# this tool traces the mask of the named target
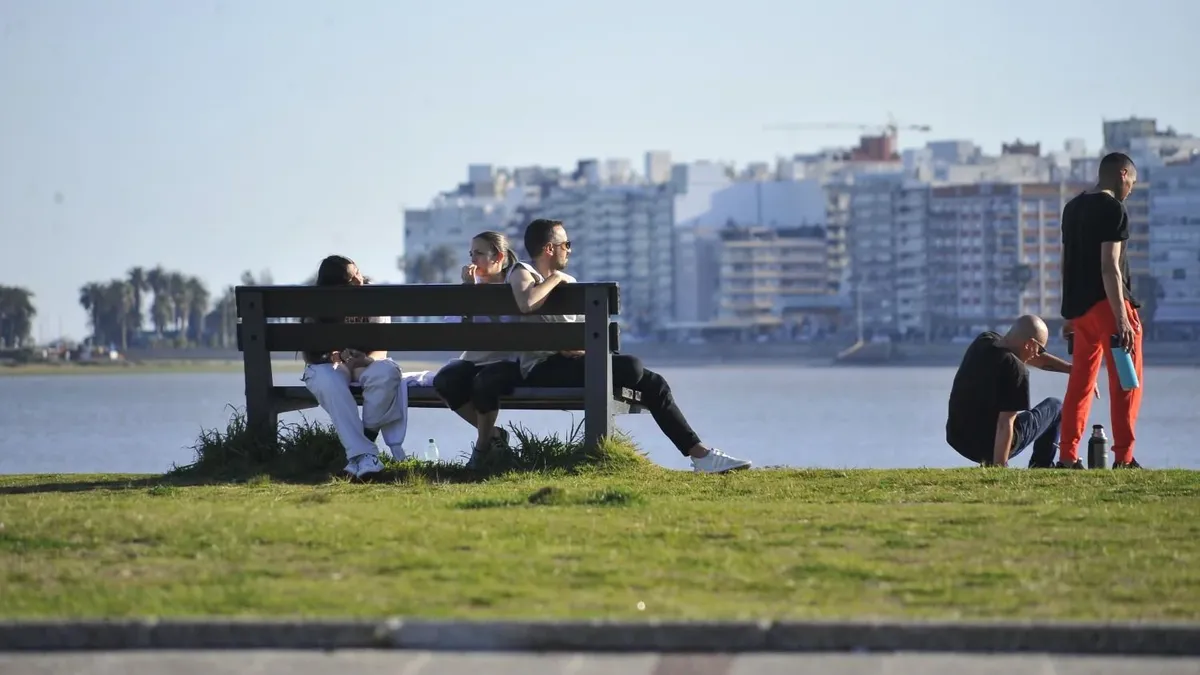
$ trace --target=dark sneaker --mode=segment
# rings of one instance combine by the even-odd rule
[[[494,435],[491,443],[490,450],[499,450],[506,451],[510,449],[510,439],[509,432],[505,429],[501,427],[497,427],[495,432],[498,432]]]
[[[1053,468],[1060,469],[1070,469],[1083,470],[1085,467],[1081,459],[1077,459],[1071,464],[1066,464],[1060,461],[1054,463]]]
[[[1143,467],[1138,463],[1136,459],[1131,458],[1129,462],[1125,463],[1119,462],[1114,463],[1113,468],[1116,469],[1142,469]]]
[[[471,455],[466,464],[466,468],[473,470],[479,470],[485,458],[490,454],[497,451],[507,451],[509,448],[509,433],[503,427],[497,427],[495,433],[487,451],[480,452],[478,448],[473,448]]]

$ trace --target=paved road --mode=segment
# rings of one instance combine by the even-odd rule
[[[227,673],[253,673],[257,675],[327,675],[331,673],[406,675],[593,675],[613,673],[624,675],[913,675],[1147,675],[1200,675],[1200,658],[1139,658],[1011,655],[901,654],[892,655],[844,654],[748,654],[733,656],[708,655],[467,653],[376,650],[325,652],[303,651],[246,651],[143,651],[46,653],[0,653],[0,675],[101,675],[217,675]]]

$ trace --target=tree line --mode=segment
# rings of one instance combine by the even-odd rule
[[[402,256],[398,262],[398,267],[405,272],[407,283],[444,283],[457,281],[459,277],[459,271],[464,262],[460,256],[455,254],[454,250],[447,246],[439,246],[429,251],[412,256]]]
[[[15,348],[20,347],[31,341],[33,320],[37,313],[33,301],[34,294],[26,288],[0,285],[0,348]]]
[[[230,348],[236,344],[236,303],[233,286],[227,286],[216,299],[200,278],[174,270],[166,270],[161,265],[151,268],[137,266],[130,268],[124,276],[105,281],[88,282],[80,288],[79,303],[88,313],[93,343],[119,345],[122,351],[132,346],[204,346]],[[248,271],[243,273],[241,280],[242,285],[269,285],[273,283],[269,271],[262,272],[258,278]],[[154,329],[148,334],[142,331],[147,322]]]

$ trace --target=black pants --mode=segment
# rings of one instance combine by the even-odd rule
[[[670,387],[662,376],[644,367],[637,357],[621,354],[612,354],[613,389],[628,388],[641,393],[643,406],[648,410],[662,431],[681,453],[687,456],[690,449],[700,443],[700,439],[688,423],[679,407],[675,404]],[[585,382],[585,360],[583,356],[567,356],[555,354],[535,366],[526,378],[524,384],[530,387],[583,387]]]
[[[512,393],[521,378],[520,367],[515,361],[502,361],[481,366],[469,361],[453,360],[441,368],[434,376],[433,387],[451,410],[457,410],[470,402],[477,412],[486,414],[498,410],[500,397]]]

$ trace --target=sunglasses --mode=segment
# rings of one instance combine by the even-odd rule
[[[556,247],[561,246],[567,250],[571,250],[572,246],[570,240],[559,242],[551,242],[551,245]]]

